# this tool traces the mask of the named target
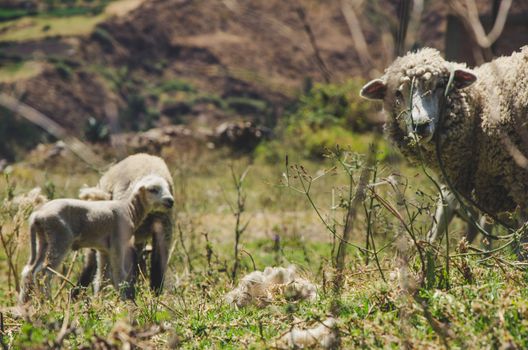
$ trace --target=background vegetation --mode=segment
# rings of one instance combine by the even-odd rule
[[[247,8],[235,2],[177,2],[146,0],[53,0],[14,2],[0,8],[0,91],[44,113],[48,124],[55,121],[67,135],[60,140],[8,109],[0,109],[0,346],[5,349],[227,348],[281,348],[280,338],[294,327],[309,328],[333,316],[341,348],[436,349],[522,349],[528,347],[528,294],[525,263],[517,261],[514,251],[520,232],[512,233],[496,224],[492,233],[507,238],[492,243],[481,237],[470,245],[464,238],[468,224],[456,218],[447,237],[432,245],[425,241],[437,198],[437,184],[419,167],[410,166],[381,136],[380,106],[358,98],[359,89],[370,76],[378,76],[385,65],[414,38],[414,44],[436,45],[450,34],[439,29],[448,20],[446,4],[425,1],[424,12],[413,20],[410,1],[393,2],[299,1],[248,2]],[[175,182],[175,233],[165,290],[159,298],[151,295],[146,277],[141,275],[136,302],[123,302],[109,285],[96,298],[90,289],[76,302],[68,297],[85,258],[80,251],[70,255],[53,283],[52,298],[37,296],[27,311],[16,306],[20,272],[28,257],[27,220],[35,204],[26,194],[37,186],[47,198],[76,197],[82,185],[94,185],[107,165],[139,150],[157,154],[167,161]],[[287,266],[294,263],[301,275],[317,285],[317,301],[295,301],[282,296],[265,307],[249,306],[236,309],[223,299],[245,274],[271,266]],[[505,51],[514,36],[499,39],[491,49],[471,50],[477,60]],[[90,150],[105,164],[101,167],[72,153],[73,140],[82,140],[81,149]],[[491,4],[478,1],[478,12],[494,14]],[[512,10],[513,15],[524,14],[522,4]],[[369,44],[370,52],[361,52],[361,40]],[[402,30],[406,21],[410,31],[407,42]],[[458,53],[466,61],[464,44]],[[237,215],[246,226],[237,226]]]

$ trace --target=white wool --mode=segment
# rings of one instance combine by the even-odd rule
[[[85,187],[80,189],[79,194],[79,199],[92,201],[105,200],[109,200],[112,198],[111,197],[110,193],[104,191],[96,187]]]
[[[338,344],[338,334],[336,324],[336,320],[333,318],[327,318],[325,321],[312,328],[303,330],[303,329],[294,328],[279,339],[279,347],[294,348],[314,348],[314,347],[326,349],[334,347]]]
[[[226,295],[225,299],[229,304],[241,307],[252,304],[262,307],[274,300],[276,298],[281,296],[287,299],[298,300],[305,300],[314,301],[317,295],[317,291],[316,286],[307,280],[298,276],[294,265],[287,268],[279,267],[266,267],[264,271],[255,271],[247,275],[241,279],[237,287]]]
[[[48,198],[42,194],[42,190],[40,187],[36,187],[26,193],[21,194],[16,196],[8,203],[11,207],[23,210],[30,207],[33,208],[37,208],[43,204],[48,201]]]

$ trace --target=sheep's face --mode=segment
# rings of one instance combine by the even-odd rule
[[[150,175],[141,179],[136,185],[137,189],[141,192],[146,204],[152,209],[159,211],[164,211],[168,210],[173,207],[174,199],[171,193],[169,185],[166,180],[159,176],[155,175]]]
[[[395,90],[392,104],[386,107],[392,108],[391,114],[400,129],[410,138],[418,142],[425,143],[431,140],[434,134],[439,119],[440,107],[443,90],[441,86],[430,86],[427,82],[415,80],[413,83],[406,83],[402,84]]]
[[[447,83],[450,76],[451,66],[453,73],[453,80],[452,89],[464,89],[476,81],[476,76],[469,70],[445,61],[435,49],[424,49],[399,58],[387,69],[385,75],[380,79],[376,79],[369,82],[361,89],[360,95],[364,98],[383,101],[385,111],[389,114],[387,122],[392,126],[396,126],[405,137],[422,145],[429,143],[438,129],[442,104]]]
[[[423,144],[431,141],[437,128],[441,111],[441,105],[448,79],[436,79],[427,72],[421,76],[410,77],[406,76],[395,79],[396,83],[387,83],[381,79],[372,80],[362,88],[360,95],[365,98],[384,101],[384,108],[390,114],[391,122],[396,123],[405,135],[411,139]],[[457,68],[454,72],[454,89],[460,89],[469,86],[476,80],[476,76],[468,70]]]

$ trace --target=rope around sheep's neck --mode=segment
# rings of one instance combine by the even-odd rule
[[[495,215],[487,211],[474,200],[470,196],[466,196],[457,191],[448,177],[443,161],[441,157],[440,134],[439,129],[442,127],[445,113],[446,112],[447,98],[452,89],[455,75],[455,68],[452,63],[450,66],[450,75],[443,95],[440,101],[440,108],[439,113],[438,128],[434,135],[435,143],[435,151],[440,170],[449,189],[453,194],[468,217],[471,224],[481,233],[488,238],[497,239],[506,239],[511,237],[511,235],[503,236],[496,236],[491,234],[481,227],[461,198],[462,197],[466,200],[473,206],[490,217],[509,231],[513,233],[516,232],[512,227],[501,220]],[[476,129],[478,120],[474,120],[474,128]],[[445,201],[442,196],[443,205],[445,205]]]

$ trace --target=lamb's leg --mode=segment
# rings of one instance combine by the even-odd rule
[[[24,267],[21,276],[20,290],[19,297],[19,304],[26,304],[29,300],[29,296],[33,289],[33,270],[37,261],[37,256],[43,255],[37,248],[43,249],[41,245],[37,246],[37,227],[32,221],[30,224],[30,255],[28,263]]]
[[[455,196],[445,186],[441,188],[442,192],[438,199],[434,218],[433,225],[428,234],[428,242],[433,243],[438,239],[442,237],[452,219],[453,219],[455,212],[458,208],[458,204]],[[442,200],[442,195],[445,202],[445,206]]]
[[[94,288],[94,294],[98,294],[109,272],[108,266],[109,258],[107,252],[97,251],[96,254],[96,263],[97,267],[94,279],[93,278]]]
[[[39,231],[37,237],[37,255],[32,267],[31,268],[31,276],[33,285],[38,284],[40,292],[44,293],[41,283],[39,283],[38,278],[42,271],[45,271],[45,262],[46,258],[49,254],[50,245],[44,232]]]
[[[25,265],[22,272],[21,277],[20,290],[18,299],[18,303],[20,304],[24,304],[28,302],[29,300],[29,296],[33,290],[33,281],[32,276],[31,265]]]
[[[97,254],[96,250],[92,249],[85,249],[86,253],[85,254],[85,259],[82,271],[76,286],[72,289],[71,294],[72,299],[76,299],[79,295],[80,291],[88,287],[90,283],[94,280],[96,274],[97,268]]]
[[[47,263],[45,267],[46,271],[45,284],[44,282],[45,290],[45,294],[48,298],[51,297],[51,280],[54,274],[50,269],[57,271],[60,265],[68,253],[70,252],[73,241],[73,234],[69,228],[64,226],[62,224],[55,228],[53,233],[49,234],[48,237],[49,250],[48,252]]]
[[[115,288],[119,291],[121,299],[135,299],[134,272],[137,261],[136,251],[135,250],[134,245],[129,242],[123,245],[116,242],[118,244],[112,244],[110,255],[110,264],[112,271],[112,280]]]
[[[158,216],[159,217],[154,222],[153,229],[153,233],[151,261],[150,284],[151,289],[158,295],[162,292],[165,274],[167,267],[172,240],[173,232],[173,225],[170,213]]]

